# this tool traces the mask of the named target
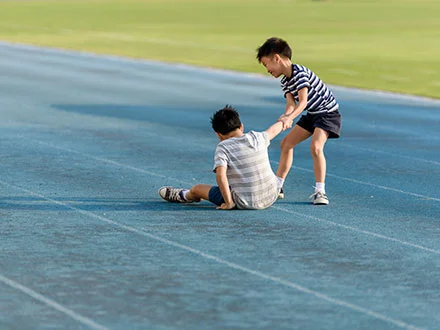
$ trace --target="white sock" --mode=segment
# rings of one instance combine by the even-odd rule
[[[191,191],[187,189],[183,189],[182,192],[183,199],[186,201],[188,201],[187,196],[187,194]]]
[[[315,192],[321,191],[321,192],[325,194],[325,183],[323,182],[316,182],[315,187]]]
[[[283,185],[285,180],[282,178],[277,176],[277,178],[282,188]]]

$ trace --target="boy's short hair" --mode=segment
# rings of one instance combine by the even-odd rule
[[[265,43],[258,48],[257,49],[257,55],[256,57],[261,64],[261,59],[266,56],[270,56],[274,54],[278,54],[281,56],[291,59],[292,55],[292,51],[290,47],[287,42],[280,38],[275,37],[271,37],[264,42]]]
[[[218,133],[225,135],[235,130],[236,129],[241,127],[241,123],[239,115],[237,111],[230,105],[226,105],[225,107],[221,109],[214,113],[214,114],[211,118],[211,122],[213,130]]]

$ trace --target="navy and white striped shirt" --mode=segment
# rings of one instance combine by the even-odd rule
[[[305,87],[308,88],[308,96],[307,105],[305,109],[308,113],[313,114],[337,111],[339,106],[332,92],[322,81],[319,77],[306,67],[296,64],[292,64],[292,76],[289,78],[285,76],[281,79],[281,84],[284,95],[286,98],[287,93],[291,93],[297,103],[299,102],[298,91]]]

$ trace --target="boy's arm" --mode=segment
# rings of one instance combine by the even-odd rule
[[[285,111],[284,115],[287,116],[291,114],[294,110],[296,105],[296,103],[292,94],[290,92],[286,94],[286,104]]]
[[[286,109],[285,113],[278,119],[284,123],[283,129],[290,128],[294,119],[305,109],[307,105],[308,93],[308,89],[309,88],[305,87],[298,91],[298,97],[299,101],[295,106],[294,96],[290,93],[286,94]]]
[[[216,209],[222,209],[227,210],[235,208],[235,204],[232,198],[231,192],[229,187],[229,183],[227,178],[226,173],[227,168],[223,166],[218,166],[216,169],[216,180],[222,195],[225,202]]]
[[[280,120],[278,121],[267,129],[266,132],[268,136],[269,140],[271,140],[276,137],[279,133],[283,131],[284,123]]]

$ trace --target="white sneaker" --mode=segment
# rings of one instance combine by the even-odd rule
[[[309,197],[309,199],[313,199],[313,204],[316,205],[327,205],[330,203],[326,194],[320,191],[317,191]]]
[[[183,189],[177,188],[173,188],[168,186],[164,186],[159,189],[158,193],[160,197],[169,202],[188,203],[190,203],[190,201],[186,201],[183,197]]]

